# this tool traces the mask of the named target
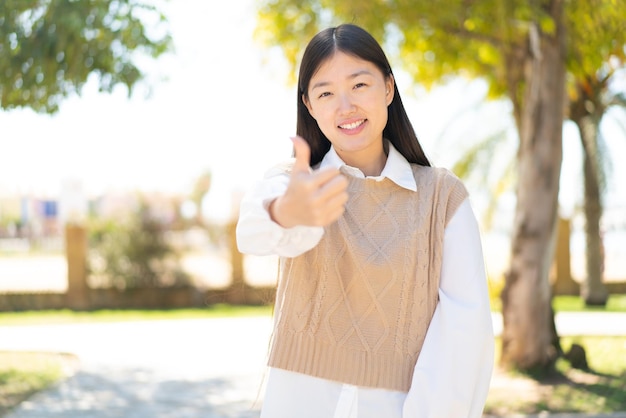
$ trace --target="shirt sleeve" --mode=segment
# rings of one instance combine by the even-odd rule
[[[445,230],[442,266],[439,291],[439,302],[436,308],[415,368],[411,386],[404,404],[403,418],[480,418],[486,401],[494,363],[494,336],[479,229],[469,201],[467,198],[455,213]]]
[[[271,219],[268,209],[270,203],[286,191],[289,181],[289,176],[285,173],[278,174],[274,171],[251,188],[244,196],[241,202],[239,216],[236,231],[238,249],[243,253],[262,256],[267,255],[275,255],[287,257],[295,257],[311,249],[317,245],[323,235],[323,227],[299,226],[291,228],[283,228]]]

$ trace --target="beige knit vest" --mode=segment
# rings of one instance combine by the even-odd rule
[[[354,385],[402,391],[409,391],[414,368],[438,300],[438,290],[445,226],[467,195],[465,187],[453,174],[444,169],[412,165],[418,192],[405,189],[388,180],[359,179],[349,175],[349,198],[344,215],[336,222],[325,228],[324,236],[315,248],[295,258],[282,258],[276,300],[275,323],[269,361],[269,366]]]

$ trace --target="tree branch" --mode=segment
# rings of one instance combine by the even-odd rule
[[[478,41],[485,42],[499,49],[503,47],[504,43],[501,39],[484,34],[475,32],[472,32],[467,30],[461,26],[455,27],[447,26],[443,26],[441,28],[443,32],[455,35],[467,40],[474,40]]]

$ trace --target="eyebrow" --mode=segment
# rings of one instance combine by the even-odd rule
[[[364,69],[356,72],[348,76],[347,79],[353,79],[359,76],[364,75],[372,75],[372,73],[368,70]],[[316,83],[311,87],[311,91],[317,88],[324,87],[329,85],[332,83],[325,81],[321,81],[321,82]]]

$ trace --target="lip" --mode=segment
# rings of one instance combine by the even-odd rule
[[[352,119],[346,120],[336,126],[343,133],[350,135],[357,134],[361,132],[367,124],[368,120],[364,118],[356,118]],[[359,124],[353,128],[343,128],[342,126],[354,125],[352,124]]]

